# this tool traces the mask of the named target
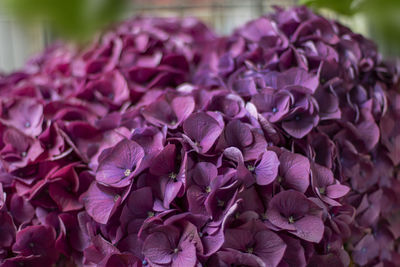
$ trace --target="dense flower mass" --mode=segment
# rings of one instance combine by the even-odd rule
[[[382,60],[373,43],[338,23],[324,18],[303,7],[296,7],[288,10],[277,9],[273,14],[251,21],[227,37],[218,37],[197,19],[153,18],[134,18],[100,36],[84,50],[58,45],[29,61],[23,69],[0,77],[0,266],[153,266],[157,267],[240,266],[278,267],[293,266],[400,266],[400,68]]]

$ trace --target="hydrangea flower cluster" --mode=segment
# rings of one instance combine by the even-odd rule
[[[2,266],[153,266],[157,267],[242,266],[400,266],[400,89],[399,68],[382,60],[373,43],[338,23],[322,18],[302,6],[286,10],[276,8],[275,13],[249,22],[227,37],[219,37],[197,19],[153,18],[135,18],[98,37],[84,52],[59,45],[34,58],[20,71],[0,76],[0,262]]]

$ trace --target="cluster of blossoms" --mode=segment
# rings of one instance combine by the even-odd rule
[[[63,46],[56,46],[28,62],[23,70],[0,77],[0,266],[153,266],[157,267],[242,266],[366,266],[387,267],[400,266],[400,69],[382,61],[373,43],[339,24],[316,15],[302,6],[288,10],[277,9],[274,14],[251,21],[227,37],[219,37],[196,19],[135,18],[100,36],[84,52]]]

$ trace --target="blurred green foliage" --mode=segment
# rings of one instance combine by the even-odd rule
[[[61,37],[81,41],[87,40],[98,29],[118,19],[123,13],[128,3],[128,0],[0,0],[5,2],[7,8],[25,23],[32,23],[45,20],[48,24],[53,32]]]
[[[387,58],[393,56],[400,57],[400,0],[300,0],[300,4],[304,4],[317,9],[328,9],[340,15],[351,16],[358,14],[364,16],[365,20],[368,24],[367,27],[369,32],[369,36],[377,43],[380,50]]]

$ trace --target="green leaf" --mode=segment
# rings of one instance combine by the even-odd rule
[[[90,38],[90,35],[100,28],[118,19],[121,14],[123,13],[128,2],[127,0],[39,0],[5,0],[7,5],[13,13],[25,23],[32,23],[36,21],[45,20],[50,24],[51,29],[63,37],[67,38],[80,39],[80,40]]]

